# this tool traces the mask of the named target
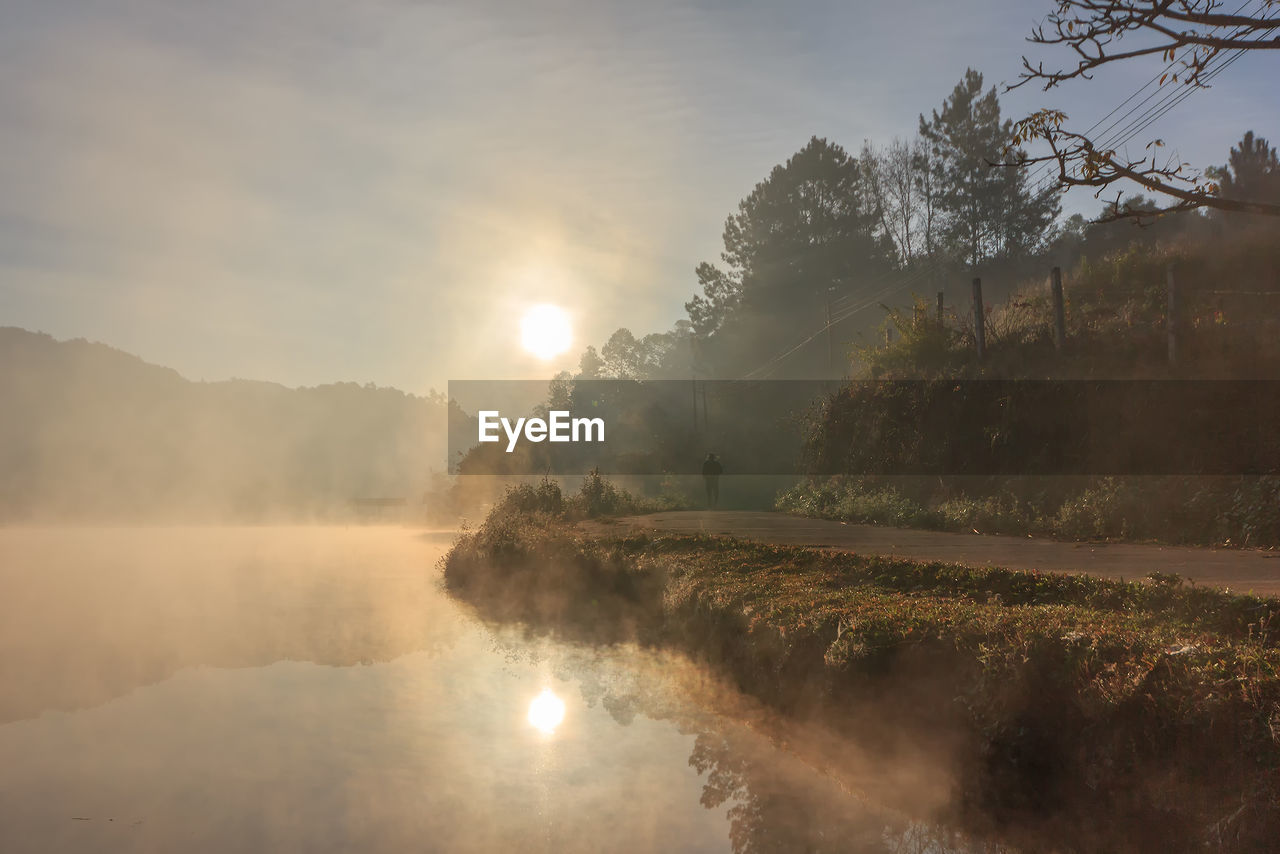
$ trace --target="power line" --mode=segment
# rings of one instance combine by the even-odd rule
[[[1158,88],[1104,128],[1102,132],[1107,137],[1096,147],[1102,150],[1110,150],[1121,147],[1148,128],[1201,87],[1188,86],[1180,89],[1164,89]],[[1205,68],[1213,70],[1202,79],[1207,83],[1232,64],[1244,53],[1244,48],[1213,58]],[[1034,192],[1044,192],[1046,183],[1056,183],[1056,178],[1052,174],[1052,164],[1044,162],[1029,177],[1029,181],[1038,181]],[[1165,68],[1126,99],[1120,106],[1130,101],[1154,82],[1163,78],[1177,65],[1185,61],[1175,57]],[[1118,111],[1118,106],[1083,133],[1086,137],[1107,119]],[[1231,14],[1239,14],[1250,2],[1246,0]],[[1267,0],[1262,0],[1255,15],[1267,7]],[[1128,119],[1140,110],[1142,114],[1136,119]],[[1144,109],[1156,97],[1158,102]]]
[[[1189,86],[1176,90],[1162,90],[1158,85],[1155,90],[1105,127],[1102,132],[1111,135],[1099,146],[1105,150],[1125,145],[1201,88]],[[887,296],[919,281],[936,270],[940,265],[935,261],[906,279],[879,292],[874,296],[850,308],[840,308],[826,324],[797,344],[779,354],[742,378],[749,379],[758,374],[771,372],[777,365],[835,325],[878,303]],[[1145,90],[1162,79],[1172,68],[1183,60],[1176,56],[1159,72],[1086,130],[1085,136],[1089,135]],[[1212,59],[1204,68],[1210,72],[1201,79],[1207,83],[1239,59],[1245,52],[1244,47]],[[1045,162],[1028,176],[1028,183],[1039,182],[1032,192],[1043,193],[1045,180],[1054,181],[1050,164]],[[833,308],[854,297],[850,294],[833,301]],[[1232,14],[1239,14],[1250,2],[1246,0]],[[1258,13],[1268,6],[1267,0],[1261,0]],[[1137,119],[1128,120],[1138,110],[1143,110]],[[1156,104],[1142,108],[1158,97]],[[1119,124],[1121,130],[1111,133]]]
[[[756,369],[744,375],[741,379],[752,379],[761,374],[766,375],[787,358],[816,339],[829,329],[868,308],[872,307],[891,294],[918,282],[937,268],[937,263],[933,262],[926,267],[911,274],[904,280],[896,282],[855,306],[834,314],[831,320],[797,344],[778,354]]]

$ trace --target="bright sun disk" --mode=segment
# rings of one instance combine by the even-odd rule
[[[531,703],[528,712],[528,720],[530,724],[544,733],[550,735],[563,720],[565,715],[565,703],[549,689],[544,689]]]
[[[568,350],[572,342],[572,331],[568,315],[564,310],[557,306],[549,304],[539,304],[530,308],[521,319],[521,343],[525,350],[542,360],[548,360]]]

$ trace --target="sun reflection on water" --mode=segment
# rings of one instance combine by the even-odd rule
[[[545,734],[551,735],[562,722],[565,715],[565,703],[549,689],[544,688],[542,692],[530,702],[527,718],[531,725]]]

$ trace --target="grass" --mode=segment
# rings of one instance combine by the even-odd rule
[[[465,535],[445,559],[446,584],[489,618],[522,621],[554,633],[590,640],[637,640],[681,647],[734,677],[744,690],[790,714],[814,715],[865,740],[869,724],[927,733],[941,728],[965,733],[957,812],[1011,823],[1054,816],[1073,834],[1086,814],[1093,829],[1151,823],[1192,848],[1210,841],[1223,850],[1252,850],[1280,829],[1277,776],[1280,765],[1280,601],[1185,585],[1175,575],[1157,576],[1146,583],[898,560],[703,536],[665,535],[588,536],[549,494],[532,509],[524,498],[502,502],[479,528]]]
[[[1047,481],[1041,491],[1018,495],[1008,486],[985,486],[988,494],[933,498],[904,493],[895,487],[856,477],[835,477],[803,481],[777,495],[775,509],[796,515],[906,528],[1042,536],[1065,540],[1101,540],[1225,546],[1280,546],[1280,478],[1272,477],[1171,477],[1093,478],[1068,488],[1059,485],[1050,491]],[[1022,493],[1029,492],[1025,478],[1018,485]]]
[[[1280,368],[1279,302],[1244,295],[1268,290],[1280,252],[1274,229],[1235,227],[1214,238],[1125,241],[1107,253],[1084,259],[1066,274],[1066,346],[1052,345],[1053,311],[1043,279],[1028,282],[1004,301],[987,306],[985,360],[975,359],[973,322],[962,315],[938,324],[929,303],[918,297],[911,310],[890,310],[886,323],[898,332],[889,344],[856,348],[861,377],[875,379],[1267,379]],[[817,460],[840,463],[838,468],[818,464],[811,471],[845,471],[849,476],[802,483],[778,497],[777,508],[801,515],[912,528],[1038,535],[1070,540],[1100,539],[1212,545],[1280,546],[1280,477],[1166,477],[1094,478],[1065,495],[1061,487],[1046,486],[1044,495],[1030,497],[1019,487],[982,485],[969,496],[903,491],[852,474],[884,460],[851,453],[850,435],[906,437],[903,442],[877,442],[872,447],[910,451],[909,439],[929,431],[922,413],[900,401],[863,391],[849,407],[831,407],[814,420],[807,451]],[[1168,270],[1176,268],[1181,296],[1180,365],[1168,366]],[[1130,428],[1160,434],[1163,424],[1153,423]],[[1032,435],[1021,440],[1032,446],[1039,440]]]

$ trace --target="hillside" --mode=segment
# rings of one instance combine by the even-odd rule
[[[344,383],[297,389],[256,381],[191,382],[175,372],[99,343],[65,341],[15,328],[0,328],[0,397],[5,415],[0,421],[0,521],[75,519],[232,519],[256,521],[332,515],[350,511],[353,499],[376,497],[419,498],[444,462],[444,409],[441,399],[417,397],[394,389]]]

